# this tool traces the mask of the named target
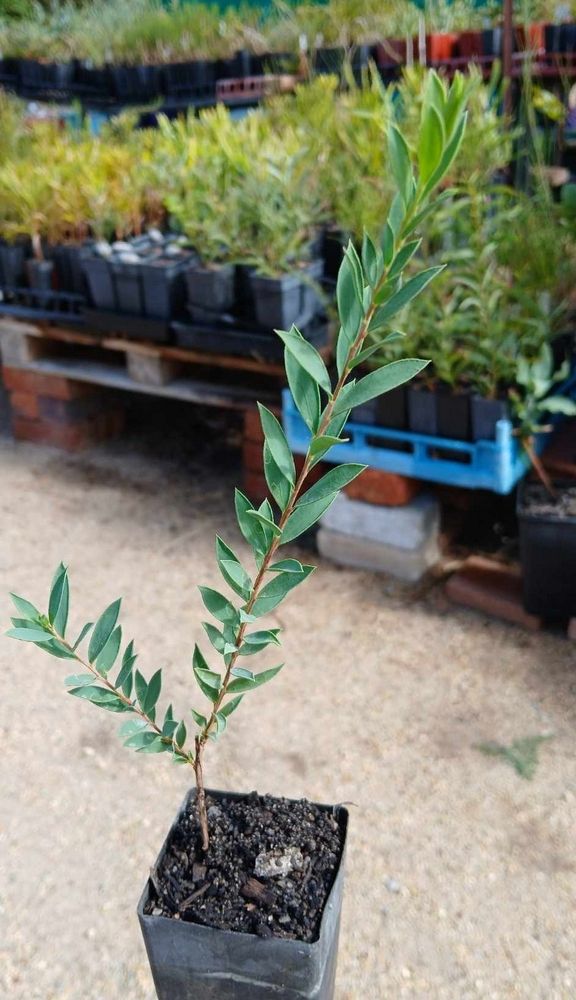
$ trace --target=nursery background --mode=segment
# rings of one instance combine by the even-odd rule
[[[320,3],[9,2],[0,2],[0,562],[5,625],[20,642],[1,639],[3,782],[0,984],[6,997],[69,1000],[157,996],[134,912],[160,845],[192,778],[132,729],[118,739],[116,719],[85,685],[62,659],[41,657],[39,628],[53,629],[63,610],[52,607],[62,561],[71,578],[70,636],[122,594],[123,639],[134,637],[145,677],[160,668],[176,714],[194,738],[207,721],[189,708],[211,678],[191,658],[196,642],[230,656],[227,628],[203,630],[200,585],[222,586],[213,550],[216,533],[235,551],[220,554],[237,595],[246,589],[234,553],[246,565],[254,539],[245,516],[271,534],[286,503],[281,465],[306,468],[316,398],[291,357],[338,379],[348,304],[341,268],[387,268],[381,301],[353,375],[383,382],[385,366],[411,357],[430,360],[413,380],[355,404],[317,452],[309,508],[288,538],[283,574],[312,562],[317,572],[268,617],[263,667],[277,666],[276,630],[282,630],[284,668],[229,720],[225,738],[210,744],[208,787],[346,804],[350,814],[336,1000],[415,998],[572,998],[576,992],[574,652],[576,633],[576,385],[574,324],[576,260],[576,25],[572,3],[331,0]],[[402,212],[411,195],[441,186],[399,252]],[[175,758],[183,745],[171,714],[164,725]],[[341,482],[330,492],[319,478],[339,468]],[[9,608],[9,590],[34,602],[31,607]],[[250,689],[256,676],[244,666],[235,676]],[[353,483],[343,463],[368,466]],[[413,189],[401,182],[409,163],[417,170]]]

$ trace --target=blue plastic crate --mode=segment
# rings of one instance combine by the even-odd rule
[[[349,439],[349,443],[333,446],[326,459],[335,463],[356,462],[375,468],[419,479],[473,489],[484,489],[507,495],[528,469],[529,462],[524,450],[513,433],[513,424],[508,420],[502,420],[497,423],[496,441],[480,441],[473,443],[349,422],[342,434]],[[306,454],[311,434],[298,412],[289,389],[283,391],[283,424],[290,446],[295,453]],[[536,445],[540,451],[545,443],[546,435]]]

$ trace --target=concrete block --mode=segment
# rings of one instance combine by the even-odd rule
[[[321,526],[329,531],[385,545],[408,552],[424,549],[430,543],[437,548],[440,522],[440,510],[438,501],[435,497],[425,494],[420,495],[410,503],[400,507],[385,507],[372,505],[364,502],[350,499],[344,494],[340,494],[321,519]]]
[[[128,372],[130,377],[139,383],[154,386],[161,386],[167,384],[176,378],[181,370],[181,365],[158,355],[130,351],[126,353]]]
[[[0,350],[3,364],[7,366],[23,366],[43,357],[48,353],[46,344],[40,337],[26,334],[26,325],[22,329],[15,327],[5,327],[1,329],[0,344]]]
[[[317,543],[320,554],[330,560],[342,565],[385,573],[407,582],[417,582],[440,559],[436,536],[432,535],[416,547],[409,548],[342,533],[321,526],[317,534]]]

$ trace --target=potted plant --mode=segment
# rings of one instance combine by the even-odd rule
[[[425,269],[402,284],[402,262],[415,230],[424,223],[432,194],[458,151],[464,128],[463,102],[438,81],[452,114],[443,123],[445,138],[440,145],[420,148],[416,178],[410,151],[400,131],[392,125],[389,144],[391,167],[399,189],[380,246],[367,237],[361,260],[350,243],[339,273],[337,294],[341,325],[336,351],[338,376],[334,385],[320,356],[295,328],[278,333],[285,346],[286,373],[298,408],[311,433],[310,446],[298,477],[284,431],[272,413],[261,405],[265,474],[277,512],[268,498],[257,509],[237,490],[236,510],[239,527],[255,558],[254,571],[248,570],[223,538],[216,538],[216,559],[229,593],[202,586],[201,597],[211,619],[203,627],[221,668],[214,670],[197,644],[193,656],[193,674],[206,705],[192,710],[194,730],[190,738],[186,722],[175,717],[171,705],[162,714],[157,708],[163,680],[160,669],[147,680],[137,667],[133,641],[123,648],[118,599],[73,639],[67,633],[70,592],[67,569],[58,567],[45,615],[26,599],[14,596],[17,613],[10,636],[33,643],[76,669],[65,681],[71,695],[127,717],[121,731],[125,745],[141,753],[162,753],[193,770],[196,788],[187,798],[153,869],[138,909],[158,995],[163,1000],[224,996],[233,982],[234,995],[250,997],[305,997],[329,1000],[333,992],[346,820],[345,810],[260,797],[211,792],[204,787],[204,757],[211,740],[220,738],[244,697],[274,678],[281,667],[256,672],[244,666],[245,657],[279,644],[279,630],[260,626],[260,620],[313,571],[292,557],[279,557],[279,547],[294,540],[314,524],[344,486],[363,470],[358,464],[337,466],[308,488],[308,474],[338,440],[351,409],[395,387],[421,371],[427,362],[403,358],[360,379],[353,376],[366,356],[366,337],[384,332],[397,314],[441,271],[440,266]],[[207,868],[215,866],[232,877],[206,884]],[[293,917],[304,898],[309,912],[303,923]],[[438,112],[426,105],[424,129]],[[178,877],[173,879],[174,858],[181,859]],[[264,840],[258,828],[263,816],[266,828]],[[310,822],[318,834],[310,839]],[[388,280],[394,268],[398,279]]]
[[[519,491],[517,508],[519,525],[524,605],[528,612],[550,619],[563,619],[576,615],[576,528],[575,483],[565,482],[555,485],[550,478],[539,456],[538,437],[551,431],[550,419],[557,415],[576,416],[576,402],[553,390],[568,377],[569,367],[567,361],[555,372],[552,351],[546,343],[534,361],[520,360],[517,373],[517,386],[510,394],[519,438],[537,475],[537,480],[525,482]]]

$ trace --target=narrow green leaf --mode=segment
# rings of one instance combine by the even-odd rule
[[[265,585],[261,591],[252,608],[252,613],[257,617],[261,617],[271,611],[283,600],[287,593],[304,581],[314,570],[314,566],[303,566],[301,572],[279,574]],[[307,505],[306,510],[310,509],[313,505]],[[289,528],[290,518],[285,527]]]
[[[200,586],[199,588],[203,602],[206,608],[215,618],[223,623],[236,623],[238,620],[238,614],[237,610],[228,599],[217,591],[211,588]]]
[[[364,273],[371,287],[375,287],[380,280],[382,276],[384,266],[382,250],[376,246],[369,234],[365,231],[363,236],[362,253],[362,261]]]
[[[173,739],[174,743],[180,748],[182,748],[186,742],[187,732],[186,727],[183,721],[181,721],[178,726],[174,734]]]
[[[221,574],[233,591],[245,600],[249,597],[252,587],[252,583],[249,576],[242,566],[239,559],[230,547],[217,535],[216,538],[216,557]]]
[[[246,541],[257,555],[263,554],[266,549],[266,538],[263,532],[262,527],[254,518],[248,516],[249,512],[255,509],[249,500],[240,490],[235,489],[235,506],[238,524],[241,532]]]
[[[368,467],[364,465],[348,463],[333,467],[298,500],[297,509],[304,505],[312,503],[329,497],[338,492],[351,482]]]
[[[120,725],[119,730],[119,735],[125,737],[130,736],[147,728],[147,722],[139,718],[127,720]]]
[[[202,625],[206,633],[211,644],[218,653],[223,654],[226,642],[223,633],[210,623],[206,622],[202,622]]]
[[[381,340],[364,349],[356,355],[350,366],[352,370],[362,364],[376,353],[381,351],[390,343],[404,338],[405,334],[398,331],[389,334]]]
[[[49,600],[49,604],[48,617],[51,624],[55,625],[55,621],[62,603],[64,602],[63,613],[59,616],[66,618],[68,609],[68,593],[67,574],[66,567],[61,563],[56,571],[52,582]]]
[[[21,627],[11,629],[6,632],[6,636],[23,641],[27,641],[42,645],[51,642],[53,638],[50,633],[36,627],[31,626],[30,628],[25,628]]]
[[[283,544],[293,540],[314,525],[334,501],[338,493],[333,494],[323,498],[314,502],[307,503],[301,507],[297,505],[295,509],[288,519],[285,526],[282,536],[282,542]]]
[[[271,644],[280,645],[280,641],[278,638],[278,629],[272,630],[265,630],[253,633],[244,637],[244,641],[239,651],[241,656],[247,656],[256,654],[266,648]]]
[[[444,149],[445,141],[444,123],[437,109],[433,104],[429,104],[424,110],[418,146],[419,185],[423,187],[438,166]]]
[[[154,736],[154,739],[149,741],[147,744],[137,749],[137,753],[155,753],[172,752],[172,746],[171,742],[165,741],[159,736]]]
[[[88,621],[83,627],[80,632],[78,637],[72,647],[74,651],[78,648],[90,630],[93,626],[94,623]]]
[[[270,518],[262,514],[260,511],[254,510],[248,512],[248,516],[257,519],[259,523],[271,532],[275,537],[280,537],[281,531],[277,524]]]
[[[111,604],[102,614],[95,624],[89,644],[88,657],[91,663],[95,660],[104,648],[110,637],[116,625],[121,605],[121,598]]]
[[[133,681],[133,667],[137,657],[134,653],[134,644],[131,640],[124,651],[121,668],[117,677],[115,684],[115,688],[121,688],[126,697],[130,697],[132,691]]]
[[[302,564],[297,560],[292,558],[288,558],[279,561],[273,564],[269,568],[270,571],[281,572],[302,572]]]
[[[445,264],[425,269],[412,277],[393,295],[377,309],[369,327],[369,332],[374,333],[386,326],[393,317],[410,303],[415,297],[421,293],[434,278],[444,270]]]
[[[77,656],[56,639],[52,639],[47,642],[36,641],[35,644],[43,650],[60,659],[70,659],[75,660]]]
[[[296,328],[292,327],[290,331],[275,330],[287,349],[322,389],[330,395],[332,389],[330,379],[325,364],[317,350],[306,340]]]
[[[295,480],[295,468],[292,453],[283,429],[275,415],[262,404],[258,403],[261,423],[267,446],[279,470],[292,485]]]
[[[420,248],[423,239],[419,238],[408,242],[402,246],[392,261],[387,277],[388,281],[392,281],[400,276],[407,265]]]
[[[64,682],[66,686],[73,687],[80,687],[88,684],[93,685],[94,683],[94,675],[90,673],[84,673],[80,674],[76,674],[67,676]]]
[[[232,667],[231,673],[233,676],[242,678],[244,679],[253,680],[254,676],[254,672],[244,667],[238,666]]]
[[[335,404],[333,411],[336,414],[362,404],[408,381],[424,369],[430,362],[418,359],[401,359],[384,366],[370,373],[353,386],[345,386]]]
[[[466,126],[467,115],[463,114],[451,138],[444,151],[438,166],[429,178],[421,193],[422,199],[426,198],[443,179],[448,172],[460,148],[463,138]]]
[[[151,678],[147,686],[147,690],[145,699],[142,705],[142,709],[144,713],[151,718],[160,695],[162,683],[162,672],[159,668]]]
[[[347,439],[343,439],[337,436],[329,435],[324,435],[314,439],[310,445],[310,455],[318,461],[325,456],[332,447],[346,442]]]
[[[321,402],[319,388],[316,382],[302,366],[293,354],[286,348],[284,354],[285,369],[289,386],[296,405],[305,423],[314,435],[319,425],[321,409]]]
[[[138,669],[137,671],[136,669],[134,677],[136,693],[139,705],[143,709],[146,699],[147,689],[148,685],[145,679]]]
[[[227,720],[225,715],[220,711],[215,713],[216,733],[217,737],[221,736],[226,729],[227,725]]]
[[[252,680],[241,678],[231,681],[228,687],[228,692],[232,694],[243,693],[254,689],[269,681],[275,677],[282,668],[283,665],[263,671],[254,676]]]
[[[34,622],[36,622],[41,616],[41,614],[35,606],[25,599],[20,597],[13,593],[10,594],[10,595],[15,606],[21,615],[25,618]]]
[[[191,708],[191,713],[193,717],[195,722],[200,729],[204,729],[207,724],[207,720],[205,716],[199,713],[195,710]]]
[[[114,630],[105,646],[94,662],[94,667],[101,675],[105,677],[116,661],[120,648],[122,636],[122,629],[119,624]]]
[[[131,749],[138,750],[157,741],[158,735],[148,730],[144,731],[140,728],[129,735],[124,741],[124,746]]]
[[[269,490],[281,511],[283,512],[289,502],[292,490],[292,485],[281,472],[269,450],[268,444],[265,442],[263,452],[263,460],[265,477]]]
[[[125,704],[114,692],[95,686],[84,685],[70,690],[67,692],[76,697],[84,699],[89,701],[93,704],[106,710],[114,712],[127,712],[132,711],[131,707]]]
[[[199,687],[203,694],[212,702],[216,701],[220,691],[221,683],[220,675],[209,669],[203,656],[198,646],[195,646],[193,657],[193,671]]]
[[[391,171],[397,186],[405,201],[408,198],[412,176],[412,168],[409,149],[403,136],[397,127],[392,124],[389,129],[388,136],[388,149]]]
[[[221,707],[218,714],[227,718],[237,709],[243,699],[242,695],[233,698]]]

